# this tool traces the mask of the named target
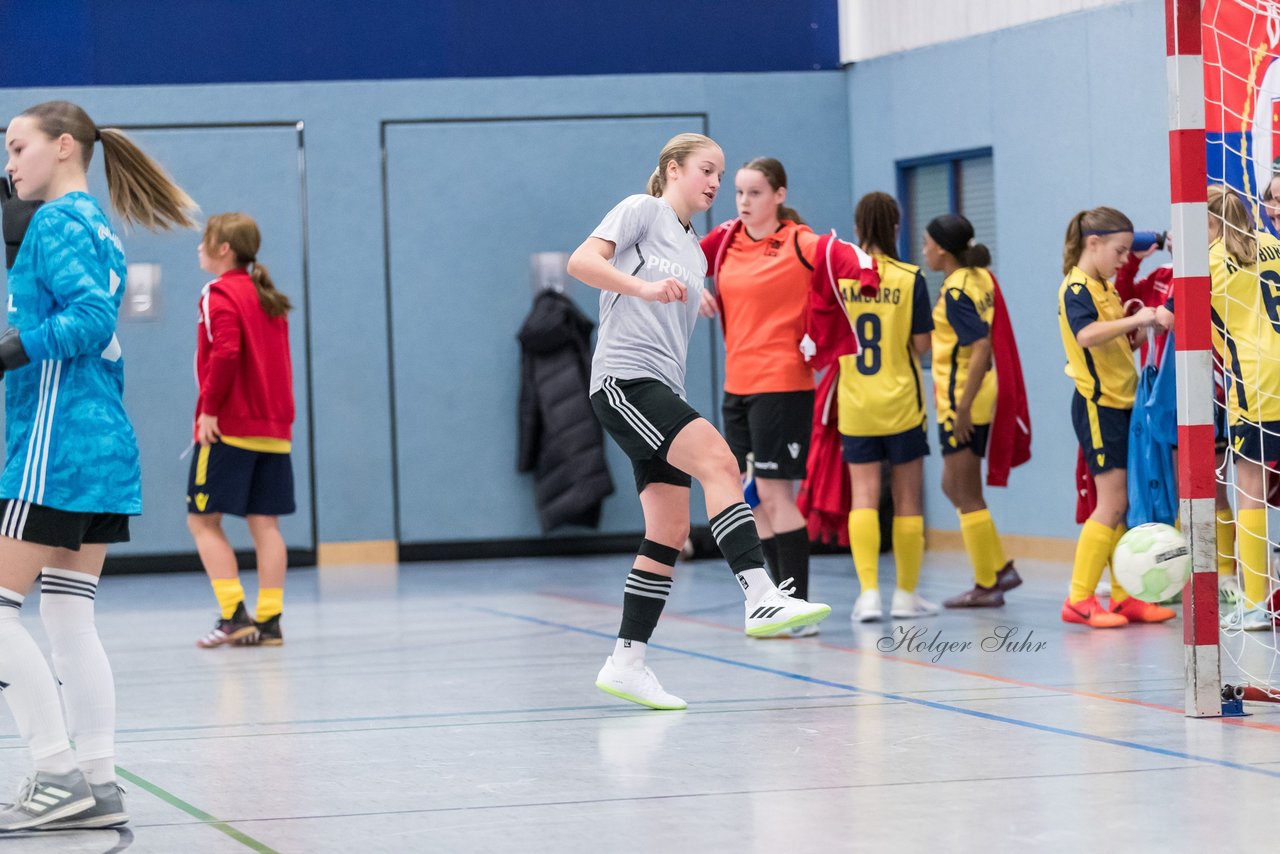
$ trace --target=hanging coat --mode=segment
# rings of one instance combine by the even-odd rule
[[[535,471],[534,499],[544,534],[566,523],[598,528],[603,500],[615,491],[606,463],[603,431],[592,409],[588,393],[593,322],[564,294],[548,289],[539,294],[518,335],[521,347],[521,386],[519,400],[518,471]]]

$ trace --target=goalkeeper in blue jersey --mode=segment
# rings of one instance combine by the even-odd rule
[[[0,808],[0,831],[113,827],[129,820],[114,772],[115,698],[112,671],[94,625],[94,600],[108,545],[129,539],[129,516],[141,513],[141,484],[136,437],[123,405],[123,355],[115,330],[127,272],[122,247],[98,201],[89,194],[86,173],[95,149],[100,146],[113,208],[122,220],[155,230],[193,226],[194,202],[152,161],[118,130],[102,129],[77,105],[59,101],[38,104],[11,120],[6,133],[7,172],[14,197],[5,202],[5,243],[18,246],[9,276],[8,328],[0,335],[0,370],[5,388],[6,463],[0,477],[0,688],[36,766],[12,804]],[[49,638],[57,679],[19,617],[19,609],[38,575],[41,579],[40,613]],[[25,236],[18,232],[29,214]]]

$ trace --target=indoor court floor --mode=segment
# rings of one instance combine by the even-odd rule
[[[618,627],[626,555],[290,571],[282,648],[195,648],[214,618],[214,600],[202,575],[109,576],[99,595],[99,625],[114,666],[119,700],[119,767],[132,820],[127,830],[14,835],[3,840],[3,854],[54,852],[560,852],[1074,851],[1093,844],[1124,851],[1261,849],[1275,843],[1274,810],[1280,796],[1280,706],[1250,706],[1247,719],[1188,720],[1182,715],[1182,621],[1107,632],[1063,625],[1058,614],[1069,570],[1060,564],[1019,561],[1026,582],[1001,610],[955,613],[912,623],[849,624],[855,584],[848,556],[815,557],[812,596],[834,606],[817,639],[757,641],[743,636],[740,588],[719,560],[683,565],[648,659],[664,686],[690,703],[684,712],[655,712],[617,700],[592,687]],[[937,602],[970,584],[963,554],[929,553],[921,593]],[[29,764],[6,710],[0,710],[0,786],[15,791]],[[23,611],[42,644],[35,593]],[[883,587],[892,588],[892,561],[884,560]]]

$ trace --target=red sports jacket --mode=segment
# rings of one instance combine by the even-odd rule
[[[244,268],[229,271],[204,287],[199,304],[198,339],[196,370],[199,393],[195,415],[205,414],[218,417],[220,431],[229,437],[266,437],[291,440],[295,413],[287,316],[269,317],[260,303],[254,283]]]
[[[1007,487],[1010,470],[1031,459],[1031,424],[1027,394],[1016,341],[1006,305],[998,282],[992,273],[994,288],[994,313],[991,334],[993,360],[997,377],[997,399],[989,438],[987,458],[987,485]]]

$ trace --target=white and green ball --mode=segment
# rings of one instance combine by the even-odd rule
[[[1190,551],[1186,540],[1176,528],[1162,523],[1146,523],[1129,530],[1117,542],[1113,555],[1113,567],[1120,584],[1133,596],[1141,600],[1154,603],[1166,601],[1183,589],[1192,571]]]

